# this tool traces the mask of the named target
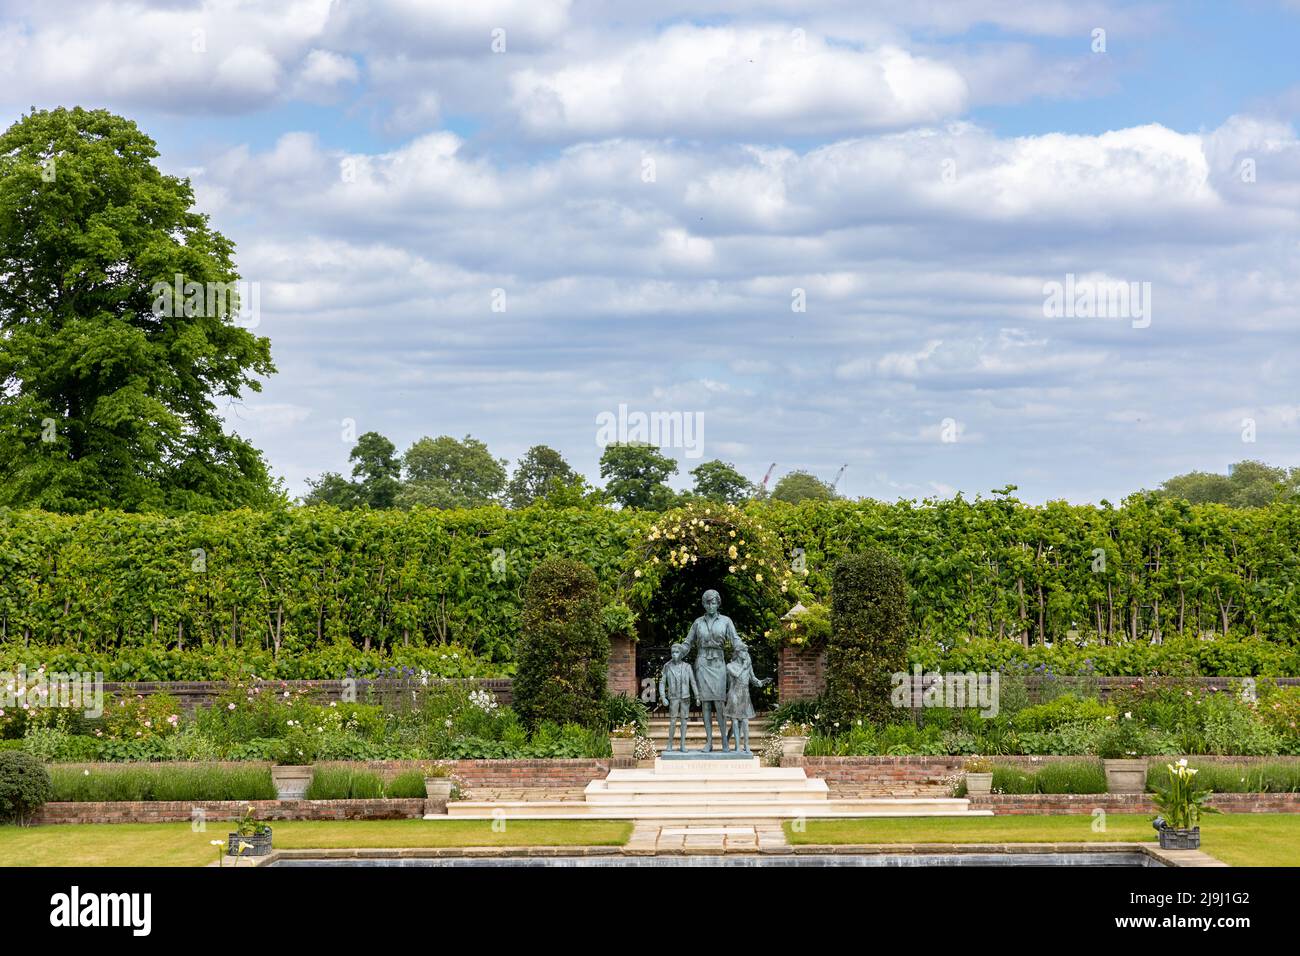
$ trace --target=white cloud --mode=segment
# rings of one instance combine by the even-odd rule
[[[552,70],[525,69],[512,76],[513,104],[526,128],[542,134],[596,136],[623,133],[714,137],[760,129],[781,130],[785,135],[869,130],[932,122],[960,113],[966,102],[966,84],[954,69],[890,45],[862,52],[828,44],[822,36],[794,35],[789,27],[698,27],[681,25],[667,29],[656,38]]]

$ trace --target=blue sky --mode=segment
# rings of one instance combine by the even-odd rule
[[[8,2],[0,10],[0,99],[11,121],[29,106],[98,105],[131,117],[160,144],[164,168],[191,177],[201,206],[238,245],[241,273],[261,289],[258,331],[270,337],[280,372],[226,415],[230,426],[256,443],[295,494],[323,470],[345,470],[350,434],[377,429],[403,448],[422,435],[473,434],[513,463],[532,443],[549,443],[595,479],[597,418],[620,408],[700,418],[702,446],[666,448],[687,469],[718,456],[757,480],[774,460],[777,475],[801,467],[829,479],[846,463],[841,492],[890,499],[979,493],[1014,482],[1028,500],[1111,501],[1190,468],[1217,470],[1244,457],[1297,466],[1300,261],[1300,3],[938,2],[667,0],[652,9],[622,0],[482,0],[476,4],[384,0]],[[1068,280],[1106,300],[1097,314],[1045,314],[1048,287]]]

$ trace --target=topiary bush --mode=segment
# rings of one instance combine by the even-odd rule
[[[887,551],[873,549],[841,559],[832,574],[831,634],[827,646],[825,716],[844,727],[859,718],[883,724],[898,715],[891,705],[891,674],[907,670],[907,644],[908,608],[906,583],[901,563]]]
[[[2,751],[0,755],[0,822],[16,822],[23,825],[53,797],[53,789],[49,775],[44,765],[30,754],[18,751]]]
[[[517,653],[518,667],[513,683],[514,708],[530,729],[544,722],[573,723],[604,730],[607,718],[606,684],[610,643],[602,619],[602,606],[597,578],[592,569],[579,561],[563,558],[549,558],[539,563],[530,574],[525,590],[522,626]]]

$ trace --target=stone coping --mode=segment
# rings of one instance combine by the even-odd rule
[[[1223,862],[1199,850],[1163,850],[1158,843],[1114,842],[1063,842],[1059,843],[925,843],[770,846],[744,850],[704,847],[647,852],[644,848],[597,846],[394,848],[350,848],[273,850],[268,856],[235,861],[237,866],[267,866],[279,860],[306,859],[412,859],[468,858],[485,859],[512,857],[537,858],[630,856],[643,857],[656,855],[689,856],[743,855],[762,856],[925,854],[965,855],[970,854],[1085,853],[1139,853],[1172,867],[1226,867]]]

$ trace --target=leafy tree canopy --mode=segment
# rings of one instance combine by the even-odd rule
[[[215,399],[237,400],[244,389],[261,390],[257,377],[273,373],[269,341],[234,322],[239,307],[232,244],[195,210],[191,183],[158,171],[156,144],[130,121],[102,110],[62,109],[30,112],[0,136],[0,473],[0,503],[75,513],[108,506],[124,510],[206,511],[271,504],[283,499],[257,449],[223,429]],[[179,281],[185,301],[159,295],[159,287],[175,289]]]
[[[425,506],[443,509],[479,507],[497,502],[506,487],[506,459],[494,459],[485,444],[467,435],[462,442],[448,436],[419,438],[405,453],[402,460],[406,482],[397,496],[397,504],[402,507]]]
[[[1300,468],[1287,469],[1268,465],[1260,461],[1244,460],[1230,467],[1227,475],[1197,471],[1173,477],[1165,481],[1155,493],[1159,497],[1183,499],[1193,504],[1217,503],[1235,507],[1262,507],[1276,501],[1294,497],[1300,490]]]
[[[515,472],[507,489],[507,495],[512,508],[523,508],[567,486],[573,485],[578,476],[558,452],[548,446],[539,444],[531,447],[517,463]]]
[[[694,495],[712,501],[722,503],[738,503],[753,496],[754,486],[730,464],[715,459],[701,464],[689,472],[694,478]]]
[[[392,442],[377,432],[371,431],[360,436],[348,457],[354,463],[352,471],[353,480],[349,481],[337,473],[327,472],[315,481],[308,480],[310,490],[303,500],[307,505],[328,504],[343,508],[366,506],[377,510],[393,507],[401,487],[400,477],[401,465]]]
[[[662,511],[674,506],[677,500],[677,494],[665,484],[666,479],[677,472],[677,463],[662,454],[656,447],[643,443],[617,443],[607,445],[600,460],[600,476],[606,480],[605,493],[624,507],[655,511]]]
[[[792,503],[808,500],[832,500],[838,497],[830,485],[806,471],[796,470],[787,474],[780,479],[772,493],[772,499]]]

